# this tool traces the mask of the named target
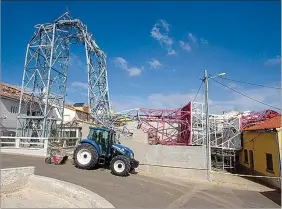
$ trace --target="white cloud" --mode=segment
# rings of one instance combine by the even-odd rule
[[[117,57],[114,61],[116,65],[124,69],[125,68],[127,68],[127,62],[124,58],[120,57]]]
[[[145,97],[124,98],[116,100],[114,100],[116,111],[135,108],[149,108],[172,109],[179,108],[193,100],[196,94],[196,90],[192,93],[183,94],[179,93],[167,94],[152,94]],[[231,99],[213,100],[211,97],[209,102],[210,106],[210,113],[220,114],[224,111],[236,110],[237,111],[244,111],[248,110],[255,111],[259,111],[267,109],[271,109],[279,111],[275,109],[264,105],[238,94],[235,92],[230,92],[230,90],[226,90],[226,92],[222,94],[222,98],[228,98],[227,95],[231,96]],[[235,88],[240,92],[253,98],[260,101],[275,107],[280,107],[281,96],[281,92],[278,90],[263,88],[246,89],[242,87]],[[204,103],[204,94],[200,92],[197,96],[196,102]]]
[[[134,97],[130,96],[126,97],[124,96],[121,98],[116,99],[113,101],[113,105],[116,111],[120,111],[128,109],[139,108],[150,108],[171,109],[175,109],[185,105],[186,104],[194,99],[195,95],[195,93],[185,94],[176,93],[174,94],[153,94],[149,95],[146,97]],[[199,101],[204,101],[204,95],[200,94],[198,94],[197,99],[198,97]]]
[[[141,70],[142,72],[141,68],[133,67],[132,68],[128,68],[127,70],[130,76],[137,76],[141,75]]]
[[[187,51],[191,51],[191,47],[189,43],[185,43],[184,41],[180,40],[179,43],[181,49]]]
[[[176,54],[175,50],[172,49],[168,50],[167,56],[168,55],[175,55]]]
[[[275,58],[268,59],[264,64],[267,66],[275,66],[280,65],[281,61],[281,57],[280,56],[276,56]]]
[[[121,67],[120,68],[127,71],[130,77],[131,76],[137,76],[141,75],[142,69],[143,68],[133,67],[129,67],[128,63],[125,59],[121,57],[116,57],[114,61],[117,67]]]
[[[192,33],[188,33],[188,37],[190,41],[194,44],[197,44],[197,39]]]
[[[209,43],[208,40],[201,38],[200,39],[201,44],[206,45],[210,44]]]
[[[140,86],[134,83],[129,83],[130,86],[137,88],[141,87]]]
[[[166,31],[167,32],[169,32],[170,28],[170,25],[164,20],[160,20],[160,22]]]
[[[231,83],[228,83],[228,85],[230,88],[234,88],[233,89],[238,87],[238,84],[233,82],[229,82]]]
[[[171,54],[173,53],[169,53],[169,51],[173,50],[174,51],[172,48],[173,40],[171,37],[169,37],[168,33],[170,29],[170,25],[164,20],[159,20],[153,27],[151,31],[151,37],[152,37],[159,42],[159,44],[163,47],[168,51],[168,54],[173,55]],[[163,29],[163,32],[161,32],[161,29]]]
[[[88,89],[88,84],[87,83],[79,82],[74,82],[70,85],[73,87],[77,87],[81,88]]]
[[[151,61],[148,61],[148,65],[149,64],[151,68],[155,69],[161,66],[161,65],[160,61],[154,58],[152,58]]]
[[[212,101],[211,104],[213,106],[213,110],[216,111],[222,110],[220,111],[226,110],[237,110],[241,111],[245,110],[258,111],[266,109],[272,109],[276,111],[280,111],[276,109],[257,102],[258,101],[269,105],[275,107],[280,108],[281,104],[280,105],[281,97],[281,92],[280,90],[264,88],[263,87],[255,88],[246,88],[242,86],[236,84],[236,88],[235,89],[245,95],[254,99],[255,100],[252,100],[246,97],[235,92],[231,92],[232,98],[233,99],[228,100],[224,100]],[[226,94],[230,94],[230,90],[226,89]],[[234,85],[232,82],[230,86],[232,89]],[[224,94],[223,97],[224,99]]]

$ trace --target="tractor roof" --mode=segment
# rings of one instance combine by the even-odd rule
[[[92,129],[104,131],[114,131],[110,129],[105,127],[99,127],[91,126],[88,128]]]

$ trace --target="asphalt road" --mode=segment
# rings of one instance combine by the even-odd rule
[[[204,207],[215,208],[246,207],[273,208],[280,208],[279,204],[275,204],[281,201],[280,194],[274,193],[268,193],[264,194],[256,192],[237,190],[233,190],[229,188],[223,188],[192,183],[180,185],[138,174],[131,175],[127,177],[118,177],[111,174],[110,171],[101,169],[97,170],[89,171],[77,169],[69,163],[62,165],[48,165],[44,163],[44,158],[14,155],[1,154],[1,168],[35,166],[35,174],[49,177],[73,183],[84,187],[92,191],[105,198],[117,208],[122,207],[146,208],[146,207],[191,208],[200,208]]]

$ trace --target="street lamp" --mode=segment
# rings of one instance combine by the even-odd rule
[[[208,91],[208,80],[213,78],[220,77],[226,75],[226,73],[221,73],[215,76],[209,77],[206,69],[205,71],[203,81],[204,83],[205,81],[205,106],[206,124],[206,146],[207,160],[208,158],[207,165],[207,175],[209,183],[211,180],[211,145],[210,140],[209,115]]]

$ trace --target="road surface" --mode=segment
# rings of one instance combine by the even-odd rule
[[[211,185],[191,183],[186,183],[182,185],[172,183],[138,174],[131,175],[127,177],[118,177],[111,174],[110,171],[101,169],[90,171],[77,169],[69,163],[62,165],[48,165],[44,163],[44,158],[15,155],[10,155],[1,153],[1,168],[5,168],[31,166],[35,166],[35,174],[58,179],[76,184],[84,187],[98,194],[106,199],[117,208],[122,207],[139,207],[144,208],[148,207],[177,208],[203,208],[201,207],[218,208],[243,207],[247,208],[251,207],[268,208],[280,208],[279,204],[281,201],[280,194],[273,192],[264,194],[256,192],[224,188]]]

